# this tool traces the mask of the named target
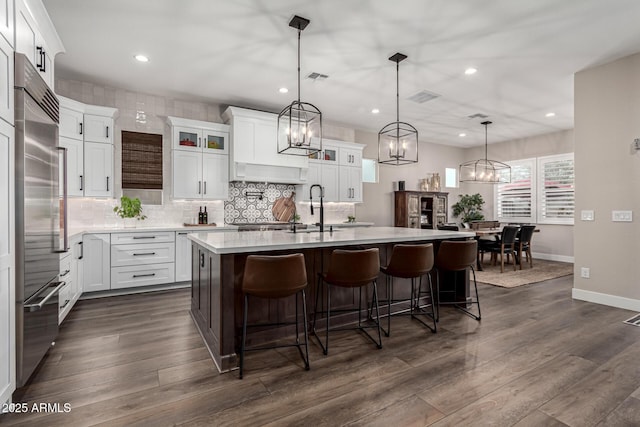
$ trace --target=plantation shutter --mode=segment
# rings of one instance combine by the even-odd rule
[[[534,195],[535,171],[535,163],[533,159],[526,159],[507,163],[511,166],[511,183],[496,184],[495,197],[496,216],[499,221],[504,222],[523,222],[530,223],[535,222],[535,199]]]
[[[566,154],[562,155],[545,157],[538,159],[539,178],[538,183],[538,201],[540,214],[537,222],[551,224],[573,224],[574,220],[575,207],[574,166],[574,158],[573,154]]]

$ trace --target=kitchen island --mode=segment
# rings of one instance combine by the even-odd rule
[[[365,227],[320,232],[260,231],[239,233],[235,232],[195,233],[188,236],[192,243],[192,259],[191,314],[219,370],[223,373],[237,367],[236,351],[240,342],[242,318],[242,298],[241,287],[246,256],[253,254],[278,255],[293,253],[304,253],[308,280],[307,303],[311,319],[316,299],[316,278],[318,273],[326,271],[331,251],[337,248],[379,248],[381,265],[385,265],[390,256],[394,243],[437,243],[443,240],[463,240],[474,238],[475,234],[470,232],[383,227]],[[293,300],[287,302],[264,300],[253,304],[249,317],[249,323],[269,321],[273,323],[291,321],[295,315],[295,305]],[[274,327],[256,334],[247,334],[248,346],[292,334],[292,327]],[[332,293],[332,307],[338,309],[351,307],[357,299],[353,289],[340,289]],[[461,280],[456,291],[464,298],[467,292],[466,280]],[[386,298],[384,286],[380,286],[381,299]],[[353,321],[346,315],[341,321],[345,323]],[[403,297],[401,290],[399,286],[395,296]],[[381,314],[386,314],[382,307]]]

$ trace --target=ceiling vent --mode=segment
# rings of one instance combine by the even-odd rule
[[[422,90],[408,98],[410,100],[417,103],[422,104],[437,98],[441,96],[440,95],[430,92],[426,90]]]
[[[474,113],[476,114],[469,115],[468,118],[472,120],[479,119],[483,120],[488,118],[488,115],[487,115],[480,113]]]
[[[315,72],[313,72],[308,75],[307,74],[307,78],[312,80],[315,81],[322,81],[328,78],[329,77],[328,75]]]

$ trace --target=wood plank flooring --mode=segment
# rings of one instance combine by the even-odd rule
[[[311,341],[311,371],[305,371],[295,348],[248,353],[244,380],[237,380],[237,373],[218,374],[189,315],[189,289],[80,301],[61,328],[59,337],[30,384],[16,393],[18,402],[71,404],[71,412],[0,415],[0,425],[77,426],[101,425],[118,426],[302,425],[409,426],[640,426],[640,328],[622,323],[632,312],[571,300],[572,275],[537,284],[508,289],[480,284],[483,319],[480,323],[447,306],[442,309],[438,333],[434,335],[417,322],[405,317],[392,318],[392,336],[384,339],[381,351],[354,330],[330,334],[330,354],[324,357],[315,341]]]

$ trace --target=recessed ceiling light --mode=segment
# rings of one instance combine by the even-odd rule
[[[372,114],[377,114],[381,111],[377,108],[373,108],[371,111]]]
[[[476,73],[477,71],[477,69],[472,67],[465,69],[465,74],[468,75],[472,75]]]
[[[551,118],[549,117],[554,117],[555,115],[555,113],[553,112],[548,112],[550,113],[546,113],[545,116],[546,117]]]
[[[459,133],[459,135],[457,136],[461,137],[465,137],[466,135],[466,133]]]
[[[285,87],[281,87],[279,90],[279,92],[285,94],[283,93],[288,93],[288,89]]]
[[[146,56],[141,54],[135,55],[135,59],[140,62],[148,62],[149,60],[150,59]]]

